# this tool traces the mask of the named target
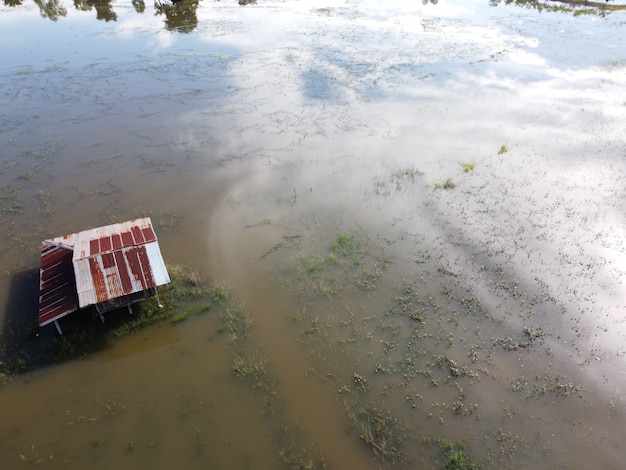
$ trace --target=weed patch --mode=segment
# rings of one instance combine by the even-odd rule
[[[453,189],[457,186],[456,185],[451,177],[448,177],[445,181],[441,182],[441,181],[433,183],[433,188],[437,190],[438,189],[444,189],[448,190]]]
[[[462,165],[463,170],[465,173],[469,173],[470,171],[474,170],[475,166],[475,163],[473,162],[460,162],[461,167]]]
[[[401,458],[402,452],[402,442],[401,433],[398,427],[398,420],[388,413],[384,413],[372,407],[365,407],[354,418],[359,434],[360,439],[365,442],[370,449],[382,460],[389,461],[397,461]]]
[[[462,441],[452,442],[442,438],[436,437],[425,437],[423,440],[425,444],[433,444],[439,447],[441,458],[443,459],[442,466],[443,470],[477,470],[481,467],[479,463],[473,460],[466,450],[466,444]]]

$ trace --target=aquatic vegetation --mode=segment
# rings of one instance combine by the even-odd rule
[[[377,396],[386,400],[401,398],[411,411],[440,425],[447,425],[448,420],[467,419],[482,420],[480,400],[473,396],[476,384],[497,378],[492,364],[511,351],[517,351],[521,358],[535,353],[545,335],[541,327],[527,325],[517,334],[503,328],[473,292],[462,284],[463,278],[457,267],[424,257],[414,278],[404,280],[377,314],[364,300],[365,318],[355,314],[355,305],[340,307],[341,301],[347,300],[350,304],[358,301],[348,286],[359,286],[361,273],[340,263],[340,250],[350,245],[349,236],[340,234],[331,243],[330,252],[337,261],[327,264],[324,273],[337,270],[338,294],[315,309],[314,302],[320,292],[303,285],[307,277],[290,277],[286,285],[305,304],[291,320],[303,323],[301,338],[317,364],[314,373],[334,382],[335,397],[343,402],[353,428],[377,457],[386,460],[405,459],[406,448],[388,443],[401,434],[397,418],[399,409],[383,413],[366,413]],[[546,376],[528,380],[520,378],[511,392],[525,391],[518,399],[538,399],[547,395],[561,399],[583,393],[580,386],[565,379]],[[520,454],[530,444],[507,429],[502,436],[494,430],[481,448],[490,453],[487,460],[496,466],[522,458]],[[492,273],[495,293],[501,298],[510,300],[525,299],[527,287],[510,278],[502,266],[496,266]],[[447,468],[479,468],[461,443],[443,446],[441,464]],[[365,263],[371,254],[368,246],[359,247],[359,255]],[[507,404],[503,413],[513,417],[519,411]],[[483,328],[497,333],[489,336],[482,332]],[[445,402],[433,399],[439,396],[449,397]],[[370,369],[363,369],[362,364],[369,364]],[[311,292],[306,296],[299,296],[303,292]]]
[[[360,439],[364,441],[381,460],[397,461],[401,458],[403,441],[402,434],[399,428],[398,420],[388,413],[384,413],[373,407],[364,407],[354,418],[357,427]]]
[[[192,306],[178,313],[174,313],[181,305],[211,299],[212,292],[198,273],[189,267],[175,265],[168,267],[171,283],[158,287],[156,296],[134,305],[133,309],[134,313],[130,320],[124,321],[109,332],[115,336],[124,336],[135,332],[158,321],[170,319],[175,322],[183,321],[195,313],[202,313],[211,309],[212,304],[206,302],[199,306]]]
[[[19,198],[19,193],[18,189],[8,185],[0,189],[0,221],[4,215],[9,214],[17,214],[21,213],[23,209],[23,205]]]
[[[392,180],[396,180],[407,179],[414,181],[417,176],[423,176],[423,172],[412,166],[392,172]]]
[[[237,342],[247,338],[253,327],[253,320],[243,305],[238,301],[233,304],[226,307],[225,311],[221,316],[222,324],[217,332],[229,332],[230,334],[231,342]]]
[[[157,233],[178,233],[182,232],[184,217],[182,214],[172,211],[141,210],[136,212],[133,217],[134,218],[150,217],[153,223],[153,225]],[[122,217],[124,221],[128,218]]]
[[[96,348],[99,338],[94,328],[86,329],[75,327],[73,328],[67,328],[64,335],[55,337],[52,345],[45,346],[45,358],[49,358],[54,361],[59,362],[80,357],[84,357],[92,353]]]
[[[497,153],[499,154],[497,155],[501,155],[508,152],[508,148],[507,145],[503,144],[499,149]]]
[[[445,181],[441,182],[436,182],[433,184],[433,188],[436,189],[447,189],[445,190],[453,189],[457,186],[456,185],[451,177],[448,177]]]
[[[423,443],[431,445],[438,445],[441,457],[443,459],[442,466],[443,470],[477,470],[482,467],[479,463],[472,459],[466,450],[466,443],[462,441],[453,442],[440,437],[423,437]]]
[[[215,281],[211,287],[211,294],[210,294],[214,302],[224,301],[230,298],[232,292],[232,288],[225,283],[220,281]]]
[[[360,391],[365,391],[367,386],[367,381],[364,377],[359,374],[355,372],[353,376],[353,382],[356,388]]]
[[[33,165],[31,168],[27,169],[22,169],[20,175],[21,179],[26,181],[31,182],[36,180],[36,176],[40,169],[37,165]]]
[[[41,212],[44,217],[49,217],[53,215],[52,206],[54,198],[54,194],[48,190],[39,190],[35,195],[34,199],[36,203],[39,207]]]
[[[264,358],[257,357],[256,355],[241,355],[237,354],[233,359],[233,373],[237,376],[241,378],[249,379],[253,385],[254,389],[260,387],[267,374],[266,368],[267,360]]]
[[[195,314],[195,315],[207,312],[212,308],[212,303],[206,303],[197,307],[189,308],[182,312],[174,315],[172,318],[172,322],[177,323],[186,320],[190,317]]]
[[[379,195],[390,196],[392,189],[400,192],[403,188],[403,182],[406,181],[410,183],[414,183],[417,177],[421,177],[425,174],[420,170],[412,166],[394,171],[390,178],[379,178],[374,181],[374,190],[375,194]]]
[[[17,373],[25,372],[28,368],[31,362],[30,358],[26,357],[19,357],[13,360],[11,364],[9,364],[8,369],[10,372]]]
[[[537,376],[535,384],[533,386],[533,390],[526,395],[526,398],[536,398],[551,394],[558,397],[567,398],[580,395],[583,387],[577,383],[569,382],[564,375],[549,376],[547,373],[542,376]]]
[[[475,163],[473,162],[460,162],[461,167],[462,165],[463,170],[465,173],[469,173],[471,171],[475,168]]]
[[[356,247],[356,243],[353,235],[348,235],[341,233],[337,235],[336,240],[332,242],[330,248],[333,253],[345,257],[351,255]]]
[[[316,257],[314,257],[309,260],[308,271],[310,274],[314,274],[324,269],[324,260],[320,258]]]

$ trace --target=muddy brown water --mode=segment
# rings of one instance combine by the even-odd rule
[[[626,69],[624,19],[619,12],[604,17],[549,13],[477,1],[416,5],[405,2],[261,2],[241,8],[236,2],[204,2],[164,21],[175,10],[125,2],[112,4],[106,14],[62,2],[1,7],[0,134],[0,289],[3,351],[27,334],[20,325],[35,321],[38,252],[41,239],[147,214],[152,216],[166,262],[191,266],[208,279],[226,282],[254,322],[245,352],[264,360],[271,388],[256,387],[232,373],[238,346],[220,330],[220,308],[180,323],[162,322],[121,339],[105,338],[98,352],[79,360],[36,368],[3,376],[0,391],[0,467],[91,468],[442,468],[443,458],[428,438],[465,441],[467,453],[485,468],[622,468],[626,453],[622,437],[625,431],[626,197]],[[379,445],[401,442],[399,459],[381,458],[366,443],[365,410],[386,419],[393,433],[375,442]]]

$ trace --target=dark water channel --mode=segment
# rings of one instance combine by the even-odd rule
[[[481,1],[400,2],[276,1],[241,6],[236,2],[68,2],[60,0],[0,6],[0,351],[5,361],[18,354],[26,372],[2,374],[0,389],[0,467],[87,468],[444,468],[442,442],[464,441],[464,454],[485,468],[624,468],[626,420],[626,324],[626,18],[621,11],[604,16],[549,12]],[[124,338],[103,337],[98,351],[81,359],[43,367],[14,346],[53,334],[48,330],[28,339],[36,319],[40,243],[42,239],[147,215],[152,217],[166,263],[190,266],[206,279],[230,286],[231,303],[176,324],[165,320]],[[222,319],[235,308],[246,312],[252,325],[245,338],[223,333]],[[250,380],[236,372],[251,364],[264,369]]]

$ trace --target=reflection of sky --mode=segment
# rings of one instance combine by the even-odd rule
[[[222,53],[234,50],[246,52],[297,45],[326,50],[330,55],[335,44],[352,36],[356,47],[352,50],[342,41],[342,49],[330,60],[355,62],[360,56],[378,61],[376,54],[384,55],[391,40],[396,47],[404,43],[408,62],[397,61],[396,67],[416,67],[415,61],[432,64],[444,57],[451,66],[456,58],[464,64],[467,59],[486,60],[493,54],[503,54],[523,67],[551,65],[560,68],[574,68],[606,63],[616,59],[625,60],[626,35],[620,33],[620,24],[610,16],[606,19],[555,14],[540,14],[511,6],[489,7],[486,0],[440,2],[437,6],[404,1],[368,2],[367,14],[362,12],[358,3],[331,1],[323,3],[308,1],[289,2],[289,11],[282,10],[278,2],[241,7],[235,3],[200,1],[197,9],[198,27],[189,35],[164,30],[164,16],[155,15],[152,1],[147,1],[144,13],[137,13],[130,2],[111,4],[118,20],[106,22],[96,20],[96,10],[78,11],[70,1],[60,2],[68,14],[55,21],[42,18],[36,5],[29,2],[17,7],[3,6],[0,10],[2,57],[4,67],[20,66],[50,61],[76,63],[126,54],[151,53],[170,48],[206,50],[206,44],[220,45]],[[340,24],[344,28],[340,31],[326,30]],[[568,52],[560,48],[565,40],[568,44]],[[367,66],[362,59],[358,66]]]

